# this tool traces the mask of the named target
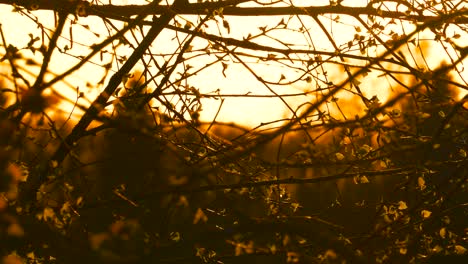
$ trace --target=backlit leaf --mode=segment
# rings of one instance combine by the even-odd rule
[[[399,201],[398,204],[398,209],[400,210],[404,210],[408,208],[405,202],[403,201]]]
[[[427,218],[431,216],[432,212],[427,210],[423,210],[421,211],[421,215],[423,218]]]

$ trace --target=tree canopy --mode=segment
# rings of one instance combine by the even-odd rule
[[[462,0],[317,1],[187,0],[162,1],[0,0],[0,92],[0,253],[4,263],[228,263],[431,263],[466,260],[467,250],[468,104],[466,58],[468,54],[468,4]]]

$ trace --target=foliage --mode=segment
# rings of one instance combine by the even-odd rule
[[[445,257],[463,260],[467,255],[467,176],[468,103],[466,75],[468,5],[463,1],[355,1],[267,1],[242,0],[151,2],[128,4],[122,1],[0,0],[1,8],[15,19],[24,19],[36,27],[30,32],[20,32],[28,41],[11,42],[7,27],[0,27],[2,50],[2,80],[0,102],[0,251],[4,263],[240,263],[409,263],[434,262]],[[254,128],[219,121],[223,106],[257,98],[272,102],[267,109],[255,108],[257,112],[283,111],[283,119],[265,120]],[[238,104],[233,111],[244,111]],[[217,103],[219,108],[207,114]]]

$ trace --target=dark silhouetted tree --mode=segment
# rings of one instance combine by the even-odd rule
[[[466,72],[468,7],[466,1],[393,0],[345,1],[253,1],[249,0],[187,1],[131,1],[0,0],[0,60],[1,64],[0,109],[0,253],[5,263],[416,263],[466,259],[468,113]],[[283,115],[249,127],[221,118],[228,104],[237,113],[249,112],[248,120],[257,113],[279,112]],[[248,109],[248,101],[256,99],[255,107]]]

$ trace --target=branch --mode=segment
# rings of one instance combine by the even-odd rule
[[[270,16],[293,15],[301,15],[314,16],[328,14],[347,15],[355,17],[363,15],[403,20],[424,23],[433,20],[434,18],[447,16],[452,18],[446,22],[457,24],[468,24],[468,10],[460,10],[454,18],[452,14],[441,14],[437,16],[433,15],[409,14],[405,12],[382,10],[371,6],[361,7],[355,7],[338,5],[334,6],[327,5],[323,6],[314,6],[298,7],[294,6],[284,7],[237,7],[238,4],[246,2],[253,2],[246,0],[228,0],[224,1],[197,3],[188,3],[183,6],[179,7],[176,13],[182,15],[206,15],[213,10],[222,8],[222,14],[229,16]],[[166,13],[170,6],[165,5],[158,5],[148,9],[149,4],[145,5],[84,5],[82,11],[84,15],[104,17],[113,19],[124,20],[137,15],[156,15]],[[54,0],[38,0],[33,9],[46,10],[70,9],[70,1]],[[4,4],[21,6],[31,10],[31,1],[27,0],[0,0],[0,4]],[[81,3],[85,1],[77,0],[72,3]]]
[[[339,173],[332,175],[323,176],[311,178],[291,178],[261,181],[255,182],[245,182],[234,184],[217,184],[192,187],[182,187],[178,186],[172,187],[166,187],[165,189],[159,190],[149,193],[143,193],[134,197],[130,197],[132,201],[138,201],[150,200],[156,197],[160,197],[161,195],[174,194],[191,194],[215,191],[236,190],[246,188],[255,188],[272,186],[284,184],[289,185],[295,185],[312,184],[333,181],[341,179],[347,179],[360,176],[372,177],[385,176],[395,177],[399,175],[406,175],[414,172],[414,168],[395,168],[397,169],[376,170],[348,173]],[[127,203],[127,200],[117,199],[112,199],[108,200],[105,200],[90,202],[81,208],[81,210],[87,210],[122,203]]]

